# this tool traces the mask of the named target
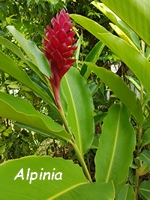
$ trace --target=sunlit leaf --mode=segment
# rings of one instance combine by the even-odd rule
[[[98,150],[97,151],[95,160],[96,164],[96,181],[100,182],[104,182],[106,183],[112,180],[114,184],[116,193],[117,195],[126,182],[128,177],[129,167],[132,162],[133,157],[133,153],[135,146],[136,140],[134,131],[129,121],[130,117],[130,115],[126,107],[122,104],[114,104],[110,109],[104,121],[104,123],[102,127],[102,133],[100,137]]]
[[[69,125],[75,137],[76,142],[81,153],[82,154],[83,154],[87,151],[91,144],[94,136],[94,128],[93,109],[93,105],[92,98],[89,91],[88,86],[85,80],[80,74],[76,68],[70,68],[70,69],[67,73],[63,78],[61,84],[61,88],[65,97],[66,102],[67,106],[66,117]]]
[[[0,184],[1,192],[1,199],[7,199],[24,200],[31,199],[42,200],[47,199],[51,200],[55,199],[64,200],[64,199],[73,200],[81,199],[82,200],[92,200],[90,199],[99,200],[99,195],[102,200],[114,199],[115,194],[114,189],[112,183],[94,183],[90,184],[86,179],[82,171],[81,167],[69,160],[65,160],[61,158],[53,158],[48,156],[42,157],[38,157],[33,156],[29,157],[26,157],[19,159],[9,161],[4,163],[0,165],[0,174],[1,180]]]

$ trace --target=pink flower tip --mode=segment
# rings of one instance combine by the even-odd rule
[[[52,18],[51,22],[52,24],[52,29],[49,25],[44,31],[46,35],[46,38],[43,38],[43,41],[44,47],[43,51],[50,64],[51,68],[52,75],[49,79],[52,87],[56,103],[57,103],[58,108],[61,108],[60,97],[60,82],[65,73],[68,71],[75,61],[72,57],[74,53],[77,48],[74,44],[76,40],[74,39],[75,33],[76,32],[72,29],[73,25],[71,22],[69,15],[63,8],[57,16],[56,14],[56,18]]]

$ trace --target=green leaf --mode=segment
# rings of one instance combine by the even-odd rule
[[[105,4],[114,12],[130,27],[149,45],[150,45],[150,36],[149,32],[150,28],[150,22],[149,13],[150,7],[149,0],[140,1],[128,0],[124,1],[116,0],[103,0],[101,1]],[[130,7],[130,11],[129,13],[129,9]]]
[[[65,199],[72,200],[79,200],[77,199],[84,200],[100,200],[109,200],[107,199],[113,200],[115,197],[115,193],[113,184],[109,182],[110,183],[95,183],[82,185],[74,189],[73,189],[67,193],[63,195],[59,198],[57,199],[62,200],[62,199],[65,200]]]
[[[97,8],[105,15],[115,24],[127,35],[130,39],[139,49],[141,48],[140,45],[140,41],[136,33],[124,22],[113,12],[106,6],[102,3],[97,2],[93,1],[92,4]]]
[[[117,200],[135,200],[135,198],[134,191],[132,186],[128,184],[126,184],[122,189],[118,195],[116,199]]]
[[[26,157],[19,159],[9,161],[4,163],[0,165],[0,174],[1,180],[0,184],[1,192],[1,199],[13,199],[18,200],[23,199],[21,200],[34,199],[39,200],[43,199],[48,199],[50,200],[55,199],[64,200],[62,199],[75,200],[79,199],[84,200],[89,200],[93,199],[98,200],[100,195],[102,200],[114,199],[114,189],[112,183],[104,184],[96,183],[90,184],[86,179],[82,171],[81,167],[75,164],[71,161],[60,158],[45,157],[47,156],[41,157],[30,156],[32,157]],[[44,172],[47,173],[44,181]]]
[[[55,106],[50,97],[46,92],[31,80],[24,70],[17,66],[17,64],[11,59],[4,54],[0,51],[0,70],[4,71],[5,72],[16,79],[21,82],[27,86],[42,97],[43,99],[53,106],[55,110],[57,110],[56,106]]]
[[[14,97],[10,95],[3,93],[0,92],[0,116],[11,119],[16,121],[30,126],[38,129],[42,131],[40,132],[44,132],[49,133],[49,136],[51,136],[63,139],[68,141],[71,139],[71,135],[70,135],[64,130],[62,126],[61,126],[55,122],[49,117],[42,114],[36,111],[32,105],[28,102],[17,97]]]
[[[41,78],[45,83],[45,78],[44,76],[37,67],[37,66],[34,65],[29,59],[25,58],[25,57],[20,49],[14,44],[5,38],[4,37],[0,37],[0,44],[4,45],[4,46],[10,50],[15,54],[24,62]]]
[[[100,54],[101,54],[104,48],[105,44],[103,44],[100,40],[93,48],[86,57],[85,60],[86,62],[90,62],[95,64],[99,58]],[[81,70],[81,75],[85,77],[86,80],[89,76],[91,72],[91,71],[88,67],[87,69],[87,65],[84,63]]]
[[[142,147],[150,143],[150,128],[148,128],[145,132],[142,138]]]
[[[116,96],[120,98],[120,99],[127,107],[133,115],[138,122],[141,123],[143,122],[142,108],[139,100],[136,96],[134,92],[132,92],[126,84],[119,76],[112,72],[107,70],[107,69],[101,67],[97,67],[97,66],[91,63],[86,63],[95,74],[114,92]]]
[[[96,164],[96,181],[100,182],[104,182],[106,183],[112,180],[114,184],[116,193],[117,195],[118,193],[124,185],[126,183],[128,176],[129,167],[132,162],[133,157],[133,153],[135,146],[136,140],[134,131],[130,123],[129,124],[130,115],[126,107],[122,104],[114,104],[109,110],[102,127],[102,133],[100,138],[98,150],[97,151],[95,160]]]
[[[141,182],[140,186],[139,187],[139,192],[142,197],[145,197],[141,199],[146,200],[150,200],[150,180],[147,181],[145,181]]]
[[[14,26],[7,26],[8,29],[18,42],[27,55],[32,61],[39,69],[40,71],[48,77],[50,77],[51,74],[50,69],[50,65],[44,54],[38,49],[34,42],[30,41],[25,39],[21,33],[17,30],[16,30]]]
[[[0,155],[4,153],[6,148],[6,144],[5,144],[1,146],[0,147]]]
[[[67,105],[67,112],[66,114],[67,120],[73,134],[74,134],[77,145],[81,153],[82,154],[83,154],[87,151],[91,144],[94,136],[94,129],[93,108],[93,104],[91,95],[86,82],[84,78],[80,75],[77,69],[72,67],[63,78],[61,84],[61,88],[65,97]]]
[[[147,164],[149,167],[150,165],[150,151],[148,150],[143,150],[139,155],[140,160],[141,160]]]
[[[71,17],[78,23],[82,26],[92,34],[100,40],[110,48],[132,71],[137,77],[141,82],[143,85],[147,90],[150,94],[150,86],[149,82],[150,72],[149,67],[150,69],[150,64],[147,59],[143,56],[143,54],[128,43],[124,40],[120,38],[117,37],[109,32],[103,27],[94,21],[85,17],[78,15],[72,14]],[[145,29],[144,32],[146,31]]]

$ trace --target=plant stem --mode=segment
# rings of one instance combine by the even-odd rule
[[[81,153],[78,148],[78,147],[75,143],[71,142],[72,145],[77,155],[79,161],[85,174],[85,175],[90,182],[92,182],[92,180],[89,172],[86,165],[83,157]]]
[[[136,169],[135,178],[135,196],[136,200],[138,200],[138,192],[139,182],[139,178],[138,169]]]
[[[62,108],[60,110],[59,108],[60,114],[64,123],[64,125],[66,129],[67,132],[71,134],[72,138],[69,142],[73,147],[75,151],[79,161],[81,165],[85,175],[90,182],[92,182],[92,180],[89,172],[85,163],[84,158],[82,154],[79,149],[74,140],[74,137],[70,129],[67,121]]]
[[[142,136],[142,128],[143,127],[139,126],[138,136],[137,140],[138,138],[137,147],[137,156],[140,154],[141,150]]]
[[[139,129],[137,135],[138,133],[137,138],[137,147],[136,156],[138,157],[141,151],[142,137],[142,127],[143,126],[139,125]],[[135,171],[135,194],[136,200],[138,200],[138,195],[139,179],[139,171],[138,173],[139,168],[138,167]],[[141,85],[140,96],[140,100],[142,107],[142,111],[144,111],[144,100],[143,96],[144,88],[142,84]],[[143,50],[144,53],[144,46],[142,50]]]

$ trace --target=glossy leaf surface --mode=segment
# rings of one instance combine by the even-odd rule
[[[143,150],[140,154],[139,156],[140,160],[144,161],[149,167],[150,165],[150,150]]]
[[[5,38],[0,36],[0,44],[4,45],[5,47],[6,48],[7,48],[15,54],[24,62],[40,77],[43,81],[45,81],[45,77],[44,76],[37,67],[37,66],[34,65],[30,60],[26,58],[21,50],[14,44]]]
[[[77,69],[72,67],[63,78],[61,84],[61,88],[66,101],[67,107],[66,115],[68,123],[75,137],[76,142],[81,153],[84,154],[90,146],[92,142],[94,135],[94,129],[93,108],[93,104],[89,89],[86,82],[82,76],[79,73]]]
[[[99,58],[99,57],[102,52],[105,45],[100,41],[93,47],[93,48],[89,53],[85,59],[85,62],[90,62],[95,64]],[[85,77],[86,80],[89,76],[91,72],[90,67],[89,69],[85,63],[84,63],[81,70],[81,75]]]
[[[150,143],[150,128],[148,128],[145,132],[142,138],[142,146],[144,146]]]
[[[144,40],[149,46],[150,44],[150,36],[149,32],[150,26],[150,19],[149,15],[150,5],[149,0],[138,1],[132,0],[121,1],[119,0],[102,0],[102,2],[106,5],[112,10],[125,22]],[[129,10],[130,7],[130,12]]]
[[[145,197],[142,199],[147,200],[149,200],[150,198],[150,180],[146,181],[141,182],[141,183],[139,187],[139,192],[142,197]]]
[[[24,70],[19,67],[15,62],[0,51],[0,70],[4,71],[5,72],[19,81],[30,88],[31,89],[44,99],[46,101],[53,106],[56,111],[56,108],[52,101],[51,97],[40,87],[31,80]]]
[[[126,184],[122,189],[118,196],[117,196],[116,200],[135,200],[135,198],[134,191],[132,186],[128,184]]]
[[[14,120],[23,124],[25,124],[38,129],[42,131],[40,132],[45,132],[51,136],[67,140],[69,140],[71,139],[71,135],[68,134],[60,125],[55,122],[49,117],[42,114],[36,111],[32,105],[28,102],[17,97],[14,97],[5,93],[0,92],[0,116],[10,119]]]
[[[126,183],[128,176],[129,167],[132,162],[133,157],[133,153],[135,146],[135,136],[134,131],[130,123],[129,124],[130,115],[126,107],[122,104],[114,104],[110,109],[104,121],[104,123],[102,129],[102,134],[99,141],[99,146],[97,151],[95,160],[96,164],[96,180],[99,182],[104,182],[106,183],[112,180],[114,184],[116,192],[117,195],[118,193],[124,185]]]
[[[47,199],[51,200],[54,199],[65,200],[63,199],[74,200],[80,199],[83,200],[99,200],[100,195],[102,200],[114,199],[114,189],[112,183],[103,184],[97,183],[90,184],[86,179],[82,171],[81,167],[75,164],[71,161],[60,158],[53,158],[48,156],[42,157],[38,157],[32,156],[30,157],[26,157],[6,162],[0,165],[0,174],[1,180],[0,184],[1,192],[1,199],[10,199],[21,200],[19,199],[26,200],[31,199],[42,200]],[[47,172],[47,177],[46,175],[44,179],[44,172]],[[90,190],[90,192],[86,193]]]
[[[129,43],[122,39],[118,37],[117,37],[109,32],[103,27],[94,21],[82,16],[73,14],[70,16],[78,23],[82,26],[92,34],[108,46],[124,63],[128,66],[141,82],[143,85],[147,90],[150,94],[150,85],[149,81],[150,73],[149,67],[150,69],[150,64],[146,58],[147,57],[144,57],[142,53],[129,44]]]
[[[113,12],[106,6],[105,5],[105,4],[94,1],[91,3],[97,8],[105,15],[116,25],[125,33],[136,46],[140,49],[140,41],[137,34],[123,21]]]
[[[87,66],[90,67],[91,70],[113,91],[117,97],[119,97],[121,101],[125,104],[130,111],[138,122],[141,123],[142,123],[143,120],[142,109],[139,99],[138,100],[134,92],[132,92],[123,80],[117,75],[110,71],[106,70],[106,69],[101,67],[97,67],[96,65],[89,63],[87,63]],[[130,101],[129,99],[130,96]]]
[[[18,42],[27,55],[31,60],[39,69],[40,71],[48,77],[50,77],[51,73],[50,70],[50,66],[48,61],[45,56],[37,47],[34,42],[30,41],[25,39],[21,33],[17,30],[16,30],[14,26],[7,26],[8,29]]]

